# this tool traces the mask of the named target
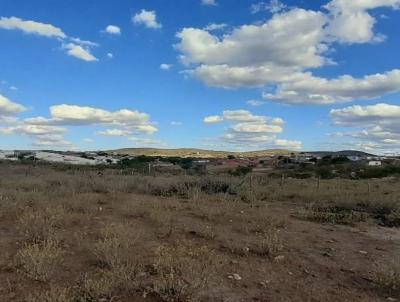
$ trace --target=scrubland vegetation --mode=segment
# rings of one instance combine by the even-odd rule
[[[247,173],[212,175],[147,175],[112,169],[97,170],[93,168],[24,164],[2,162],[0,168],[0,301],[54,302],[125,301],[390,301],[400,300],[400,181],[397,177],[377,179],[306,179],[284,178]]]

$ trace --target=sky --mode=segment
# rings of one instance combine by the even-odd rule
[[[400,153],[400,0],[333,0],[329,1],[281,0],[264,1],[252,0],[64,0],[0,0],[0,149],[106,150],[131,147],[194,148],[237,151],[271,149],[286,149],[302,151],[355,149],[379,154]]]

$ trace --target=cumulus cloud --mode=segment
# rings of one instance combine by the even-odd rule
[[[97,108],[63,104],[50,107],[50,117],[34,117],[21,120],[16,118],[12,119],[9,126],[0,128],[0,134],[5,135],[25,135],[34,139],[34,146],[41,146],[47,145],[52,146],[71,146],[72,144],[65,140],[64,136],[67,131],[67,126],[100,126],[106,129],[98,132],[99,135],[112,136],[128,136],[134,134],[139,134],[146,135],[153,134],[158,131],[157,127],[148,114],[135,110],[123,109],[115,111],[109,111]],[[24,106],[12,102],[5,98],[0,96],[0,121],[3,125],[7,123],[2,117],[10,118],[15,116],[25,110]]]
[[[23,20],[19,18],[15,17],[0,17],[0,29],[13,30],[20,30],[28,34],[33,34],[50,38],[54,38],[62,42],[62,49],[66,50],[68,55],[72,56],[79,59],[86,61],[98,61],[90,52],[90,47],[95,47],[99,44],[90,41],[86,41],[79,38],[67,36],[61,29],[53,25],[29,20]]]
[[[127,136],[131,134],[132,132],[127,130],[115,129],[105,129],[107,130],[97,132],[97,134],[105,136]]]
[[[264,94],[264,97],[270,100],[284,103],[299,104],[305,103],[316,104],[329,104],[352,101],[358,99],[374,99],[386,94],[400,92],[400,69],[393,70],[380,74],[367,75],[362,78],[357,78],[347,75],[342,76],[336,79],[329,80],[324,78],[315,77],[308,73],[298,77],[296,81],[289,82],[279,85],[275,93]]]
[[[133,16],[132,21],[136,24],[141,24],[148,28],[154,29],[158,29],[163,28],[161,24],[157,22],[157,18],[156,13],[155,11],[148,11],[142,8],[141,12]]]
[[[326,22],[326,17],[323,13],[298,9],[294,9],[288,12],[274,15],[269,21],[259,25],[244,25],[236,28],[230,33],[220,38],[203,29],[185,28],[176,35],[181,41],[175,46],[181,53],[181,61],[185,64],[199,65],[189,72],[211,86],[230,87],[255,86],[275,83],[289,80],[297,76],[302,69],[323,66],[327,60],[323,55],[327,49],[323,41],[323,26]]]
[[[274,142],[277,147],[279,147],[287,149],[301,149],[302,145],[302,143],[303,142],[294,140],[295,141],[283,139],[278,139],[274,141]]]
[[[21,135],[30,137],[34,140],[32,145],[38,147],[43,147],[47,146],[52,147],[70,147],[74,144],[64,139],[64,135],[67,129],[60,127],[45,125],[32,125],[18,121],[16,125],[4,128],[0,128],[0,134],[5,135]]]
[[[88,62],[97,61],[99,60],[94,56],[91,53],[89,48],[87,47],[83,47],[83,46],[72,43],[69,43],[63,46],[67,51],[67,54],[74,57]]]
[[[157,127],[150,121],[150,117],[147,113],[143,113],[136,110],[123,109],[113,112],[98,108],[63,104],[50,107],[50,113],[51,117],[49,119],[41,117],[27,119],[26,121],[32,124],[41,125],[64,125],[75,126],[96,125],[117,126],[121,129],[148,134],[152,134],[158,131]]]
[[[34,34],[47,37],[66,38],[66,34],[59,28],[52,25],[34,21],[28,20],[23,20],[19,18],[15,17],[9,17],[11,18],[4,17],[0,17],[0,28],[4,29],[13,30],[20,30],[28,34]]]
[[[176,127],[184,125],[183,124],[183,123],[179,121],[171,121],[170,124],[170,126]]]
[[[105,32],[113,35],[119,35],[121,34],[121,30],[120,27],[119,27],[115,25],[108,25],[105,30]]]
[[[247,148],[276,147],[283,147],[284,142],[288,148],[301,148],[301,142],[284,140],[277,139],[277,136],[283,132],[284,120],[280,118],[273,118],[266,116],[255,115],[246,110],[226,110],[220,115],[209,116],[204,118],[204,123],[209,124],[213,124],[225,122],[229,124],[229,127],[225,129],[223,134],[215,140],[234,147],[243,146]]]
[[[26,110],[26,108],[22,105],[18,103],[14,102],[10,100],[6,97],[0,94],[0,117],[13,116]]]
[[[400,8],[400,0],[375,0],[359,1],[337,0],[333,0],[324,7],[330,12],[331,19],[327,28],[326,27],[326,32],[329,38],[342,43],[356,43],[379,42],[383,40],[384,36],[374,33],[374,26],[377,20],[367,11],[381,7],[390,7],[394,9]]]
[[[331,118],[335,126],[346,127],[353,129],[352,131],[340,133],[341,137],[348,137],[360,140],[364,146],[369,146],[371,151],[373,145],[376,150],[392,148],[395,145],[400,148],[400,106],[383,103],[378,103],[378,104],[366,106],[361,106],[357,105],[339,109],[334,109],[330,111]]]
[[[324,78],[313,75],[313,69],[336,63],[328,57],[336,43],[366,43],[379,41],[383,36],[373,32],[376,21],[370,14],[370,10],[383,7],[395,9],[400,8],[400,0],[355,1],[339,0],[332,0],[320,11],[306,10],[298,8],[290,8],[278,1],[261,2],[252,5],[252,11],[270,10],[273,14],[271,18],[263,23],[239,26],[224,35],[215,35],[203,28],[185,28],[177,33],[178,42],[175,46],[180,53],[180,61],[188,67],[184,74],[200,80],[208,86],[226,88],[255,87],[269,87],[268,91],[276,91],[263,95],[268,99],[278,102],[297,104],[307,103],[312,104],[330,104],[355,100],[376,98],[385,94],[399,91],[398,71],[394,70],[358,78],[346,75],[331,79]]]

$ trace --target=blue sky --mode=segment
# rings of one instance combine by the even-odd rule
[[[161,147],[166,148],[191,147],[230,150],[250,150],[280,148],[299,150],[356,149],[380,153],[400,151],[400,67],[399,52],[400,0],[265,1],[197,0],[137,0],[103,1],[1,0],[0,5],[0,149],[110,149],[124,147]]]

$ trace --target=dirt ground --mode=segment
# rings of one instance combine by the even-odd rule
[[[289,179],[286,188],[278,188],[280,184],[271,180],[269,185],[250,183],[244,192],[232,192],[216,189],[214,194],[204,187],[185,186],[187,192],[165,189],[165,181],[186,181],[175,176],[150,176],[114,175],[111,171],[100,175],[94,171],[62,171],[49,167],[37,167],[1,163],[0,171],[0,301],[221,301],[400,301],[400,228],[386,226],[372,216],[352,221],[353,216],[345,221],[310,219],[310,207],[320,198],[322,203],[343,202],[359,206],[360,201],[369,198],[369,203],[390,202],[394,212],[398,211],[400,186],[397,180],[380,180],[372,185],[374,192],[360,191],[356,179],[340,192],[330,189],[337,180],[327,181],[316,192],[313,180],[304,180],[313,183],[308,187]],[[241,183],[242,179],[231,179],[234,184]],[[159,182],[163,189],[153,189]],[[197,176],[202,181],[207,176]],[[231,176],[222,179],[228,182]]]

